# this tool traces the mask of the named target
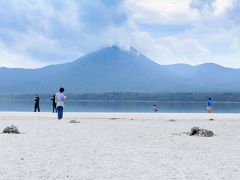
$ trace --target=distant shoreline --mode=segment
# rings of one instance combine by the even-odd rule
[[[208,97],[212,97],[212,100],[216,102],[240,102],[240,92],[180,92],[158,93],[149,93],[127,92],[119,92],[97,93],[83,93],[77,94],[67,93],[68,92],[64,93],[67,94],[69,100],[76,101],[120,101],[149,102],[182,102],[180,101],[194,102],[198,101],[199,102],[203,102],[207,101]],[[40,93],[32,93],[30,94],[0,94],[0,101],[1,99],[22,100],[31,99],[36,95],[34,94],[39,94],[41,98],[41,100],[47,100],[51,99],[52,94]]]
[[[102,119],[109,118],[117,118],[122,119],[120,118],[130,119],[134,117],[134,119],[142,119],[161,120],[161,118],[167,119],[169,118],[173,118],[181,120],[188,119],[205,120],[203,119],[208,120],[209,117],[215,118],[219,120],[225,120],[229,119],[234,120],[240,120],[240,113],[174,113],[168,112],[164,113],[144,112],[64,112],[64,117],[63,119],[67,120],[73,118],[71,117],[82,118],[87,118],[85,117]],[[24,117],[36,117],[45,119],[46,118],[53,117],[57,117],[57,113],[47,112],[28,112],[8,111],[0,111],[0,118],[7,117],[19,117],[20,119]],[[1,118],[0,121],[2,120]]]
[[[82,116],[85,117],[92,117],[101,119],[102,118],[113,118],[111,117],[120,118],[130,118],[135,117],[135,119],[148,119],[150,118],[151,120],[156,119],[156,120],[160,118],[173,118],[180,119],[184,120],[185,118],[188,119],[192,118],[201,119],[205,119],[209,117],[214,117],[219,119],[219,120],[223,119],[223,120],[227,117],[233,119],[240,120],[240,113],[174,113],[168,112],[164,113],[144,112],[64,112],[64,115],[66,120],[72,117],[77,117],[81,118]],[[57,115],[56,113],[48,112],[32,112],[6,111],[0,111],[0,118],[3,117],[16,117],[16,116],[20,118],[25,117],[37,117],[41,118],[56,117]]]

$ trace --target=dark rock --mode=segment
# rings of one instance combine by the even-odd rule
[[[3,131],[3,133],[8,133],[11,134],[9,133],[15,134],[19,134],[20,133],[17,127],[13,125],[9,126],[7,126]]]
[[[211,137],[215,134],[210,130],[204,129],[202,129],[198,127],[193,127],[192,129],[191,127],[191,132],[188,134],[191,136],[198,136],[207,137]]]

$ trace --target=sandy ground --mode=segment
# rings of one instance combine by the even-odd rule
[[[65,113],[63,121],[57,121],[56,114],[48,113],[31,113],[9,112],[0,112],[0,131],[12,124],[16,125],[22,134],[0,134],[0,179],[8,180],[14,180],[57,179],[61,180],[68,179],[80,180],[105,179],[128,179],[132,180],[147,179],[154,179],[158,180],[167,179],[202,179],[209,179],[213,180],[224,179],[228,180],[240,178],[240,114],[202,114],[144,113]],[[193,126],[197,126],[212,130],[216,135],[212,137],[195,137],[180,133],[188,132]],[[71,124],[67,122],[73,119],[81,121],[79,123]],[[212,121],[208,120],[211,118],[215,119]],[[170,119],[177,120],[172,122]]]

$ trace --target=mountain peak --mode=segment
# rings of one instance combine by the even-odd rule
[[[214,63],[205,63],[203,64],[198,65],[195,67],[203,68],[218,69],[233,69],[231,68],[224,67],[218,64]]]
[[[196,66],[221,66],[215,63],[204,63]]]
[[[109,47],[104,48],[107,49],[118,50],[122,50],[116,45],[113,45]]]
[[[111,54],[120,53],[125,52],[125,50],[116,45],[111,45],[113,46],[106,47],[99,50],[94,53],[103,53],[106,54],[104,53]]]
[[[138,50],[131,46],[129,50],[130,52],[138,55],[142,55],[141,54]]]
[[[131,46],[128,48],[120,47],[116,45],[111,45],[113,46],[102,48],[104,49],[100,49],[98,52],[104,51],[115,52],[129,53],[137,55],[142,55],[137,49]]]

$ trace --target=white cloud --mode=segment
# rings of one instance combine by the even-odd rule
[[[8,49],[2,44],[0,42],[0,57],[1,67],[21,68],[35,68],[40,67],[46,65],[46,64],[40,62],[30,58],[28,56],[21,53],[17,53]]]
[[[160,63],[164,63],[162,58],[164,53],[166,56],[167,62],[172,63],[177,63],[179,62],[193,64],[198,64],[208,62],[213,62],[224,65],[231,64],[231,58],[233,58],[232,62],[236,65],[240,67],[240,62],[236,61],[236,57],[238,57],[237,48],[239,47],[240,33],[238,26],[231,18],[228,13],[235,17],[238,16],[237,11],[240,7],[236,7],[240,4],[233,0],[208,0],[210,1],[198,0],[158,1],[154,0],[149,1],[141,0],[139,1],[128,0],[130,12],[133,21],[137,24],[145,23],[146,27],[148,24],[160,25],[158,31],[161,31],[161,25],[167,24],[176,26],[183,24],[188,24],[187,28],[182,30],[175,34],[171,34],[166,36],[162,35],[158,37],[155,35],[154,37],[149,43],[145,50],[152,48],[147,54],[155,59]],[[151,29],[146,28],[148,36],[151,36]],[[158,47],[162,52],[158,51],[154,47]],[[144,31],[144,26],[143,28],[138,31]],[[235,53],[233,49],[237,50]],[[155,29],[155,34],[157,30]]]
[[[233,4],[233,0],[215,0],[214,4],[213,2],[214,11],[214,15],[218,16],[219,15],[220,15],[224,13],[230,8],[232,8]]]
[[[209,60],[209,51],[208,49],[203,47],[197,39],[186,38],[182,39],[180,38],[178,39],[174,37],[167,37],[162,41],[164,41],[163,44],[170,49],[177,58],[181,60],[179,61],[183,63],[193,64],[197,64],[205,62],[208,60]]]
[[[20,1],[10,0],[10,1],[0,1],[0,42],[1,46],[0,55],[0,66],[5,66],[14,67],[20,66],[31,67],[41,66],[46,64],[59,63],[71,61],[87,53],[108,45],[118,44],[124,47],[133,46],[148,57],[161,64],[183,63],[196,64],[212,61],[219,64],[234,64],[240,67],[240,63],[236,60],[240,58],[239,52],[240,37],[239,20],[230,17],[239,17],[240,2],[236,4],[237,0],[161,0],[134,0],[114,1],[97,0],[93,2],[89,1],[62,0],[56,1],[38,0],[32,1],[24,0]],[[173,27],[177,29],[172,31],[168,29],[168,27]],[[162,31],[168,31],[168,33],[160,33]],[[9,59],[8,63],[3,60]],[[164,30],[163,26],[167,28]]]
[[[139,1],[131,0],[127,0],[127,7],[132,14],[133,18],[137,21],[140,21],[146,23],[168,23],[166,24],[173,23],[184,23],[191,22],[195,20],[199,19],[199,13],[197,10],[190,8],[190,6],[191,0],[179,0],[169,1],[161,0],[163,1],[155,0],[137,0]]]
[[[101,35],[102,38],[109,38],[109,44],[117,44],[122,47],[126,48],[126,49],[132,46],[140,51],[140,52],[156,62],[160,64],[186,63],[193,64],[198,64],[202,62],[207,60],[209,56],[209,51],[201,45],[199,41],[195,39],[187,38],[179,38],[171,36],[158,38],[154,38],[147,32],[142,32],[134,22],[130,21],[124,27],[120,28],[110,28],[104,36]],[[121,36],[118,35],[121,34]]]

